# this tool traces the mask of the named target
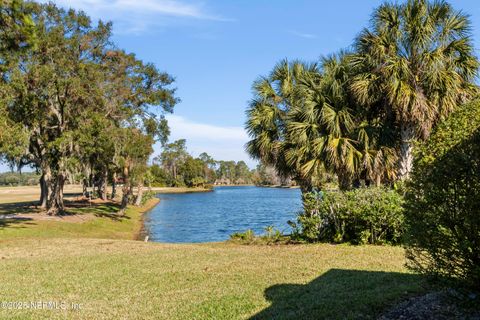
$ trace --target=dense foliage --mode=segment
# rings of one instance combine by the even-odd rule
[[[149,184],[153,186],[190,187],[203,187],[214,184],[224,185],[245,184],[252,184],[257,182],[255,172],[251,170],[244,161],[230,161],[216,160],[206,153],[202,153],[197,158],[188,153],[186,146],[186,140],[182,139],[165,145],[162,152],[158,156],[154,158],[154,164],[150,166],[148,178]]]
[[[34,185],[38,185],[40,176],[38,174],[34,173],[14,173],[11,172],[7,173],[0,173],[0,186],[17,186]]]
[[[253,85],[253,97],[248,108],[246,128],[251,138],[247,145],[247,151],[266,165],[273,166],[280,175],[295,179],[305,192],[311,191],[315,187],[322,187],[323,176],[333,174],[337,177],[339,186],[344,191],[364,183],[368,185],[389,185],[400,179],[406,179],[411,171],[414,142],[425,140],[435,126],[459,105],[471,99],[479,91],[474,82],[479,63],[474,53],[470,21],[467,15],[443,1],[410,0],[405,3],[384,3],[373,12],[371,24],[358,35],[350,52],[341,52],[322,59],[319,63],[311,63],[282,61],[274,67],[271,73],[258,79]]]
[[[455,113],[436,129],[428,143],[420,147],[416,155],[412,179],[408,186],[405,215],[408,227],[408,255],[411,267],[418,271],[455,277],[465,280],[480,288],[480,130],[480,101],[474,101]]]
[[[304,210],[298,217],[296,223],[290,222],[294,230],[293,237],[311,242],[322,241],[341,243],[346,242],[357,244],[369,244],[400,243],[404,228],[403,205],[403,198],[397,191],[380,187],[371,187],[369,188],[360,188],[345,192],[338,191],[318,192],[312,192],[304,194]]]
[[[64,212],[63,186],[70,177],[82,175],[85,188],[95,186],[103,200],[107,197],[106,187],[108,182],[113,184],[112,197],[116,194],[115,183],[120,179],[123,183],[122,212],[132,197],[134,187],[139,187],[137,203],[141,202],[142,189],[153,144],[157,141],[165,143],[169,132],[164,115],[172,111],[178,100],[175,96],[175,89],[171,86],[174,80],[169,74],[158,71],[152,64],[144,63],[131,54],[117,48],[112,40],[111,23],[98,22],[94,24],[85,13],[61,9],[52,3],[42,4],[12,0],[2,4],[0,14],[3,18],[0,24],[0,60],[2,67],[0,76],[0,123],[4,129],[0,136],[0,156],[17,167],[30,166],[40,171],[41,192],[40,205],[53,215]]]
[[[268,244],[266,245],[275,244],[285,244],[290,242],[290,237],[284,235],[280,230],[276,229],[272,226],[268,226],[264,229],[264,233],[261,235],[256,235],[253,230],[249,229],[244,232],[236,232],[230,235],[230,241],[237,243],[244,244]]]

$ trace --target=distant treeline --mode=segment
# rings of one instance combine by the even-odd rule
[[[162,152],[153,160],[153,164],[149,166],[145,175],[145,185],[153,187],[209,187],[213,185],[282,185],[292,185],[292,180],[288,178],[283,178],[279,176],[274,168],[260,164],[254,169],[250,169],[244,161],[233,161],[216,160],[205,152],[196,157],[192,156],[186,149],[186,139],[181,139],[165,145]],[[10,186],[39,185],[41,175],[30,172],[22,173],[16,172],[0,173],[0,186]],[[80,173],[74,171],[69,174],[68,184],[86,184],[86,187],[94,185],[99,188],[98,181],[87,182]],[[121,178],[115,182],[123,183]]]
[[[278,185],[290,183],[289,179],[281,179],[276,173],[274,169],[261,165],[254,169],[250,169],[244,161],[230,161],[216,160],[205,152],[201,154],[197,157],[193,157],[186,149],[186,140],[182,139],[165,145],[162,153],[154,158],[154,163],[149,168],[149,173],[147,177],[147,181],[151,186],[188,187],[207,187],[210,185],[240,185],[244,184],[267,185]]]
[[[39,183],[40,175],[39,175],[35,173],[27,172],[29,173],[15,173],[10,172],[8,173],[0,173],[0,186],[23,186],[27,185],[31,186],[40,184]]]

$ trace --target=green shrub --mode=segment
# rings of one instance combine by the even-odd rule
[[[153,191],[148,191],[143,193],[141,204],[142,206],[146,204],[147,201],[156,197],[157,193]]]
[[[324,241],[340,243],[347,242],[358,244],[377,244],[390,243],[395,244],[400,242],[404,228],[404,221],[402,209],[403,198],[397,191],[381,187],[371,187],[369,188],[361,188],[345,192],[335,191],[306,193],[303,198],[304,210],[297,218],[297,223],[289,222],[294,229],[293,234],[294,238],[301,239],[309,242]]]
[[[480,107],[478,101],[464,107],[450,117],[436,129],[427,143],[419,147],[415,157],[411,180],[407,186],[405,213],[408,230],[407,237],[409,265],[412,269],[422,272],[466,280],[472,285],[480,287]]]
[[[212,190],[214,187],[214,185],[212,184],[205,184],[203,187],[206,189]]]
[[[269,226],[264,229],[265,233],[259,236],[255,235],[254,231],[250,229],[244,232],[237,232],[230,235],[230,240],[242,244],[254,244],[258,245],[283,244],[290,243],[290,237],[284,235],[280,230],[276,229],[272,226]]]
[[[23,173],[12,172],[8,172],[6,173],[0,173],[0,186],[16,186],[31,185],[35,185],[39,184],[39,180],[40,176],[34,173],[27,172]]]
[[[255,238],[255,235],[253,230],[249,229],[244,232],[236,232],[230,235],[230,239],[233,240],[239,240],[243,242],[253,242]]]
[[[206,182],[204,178],[202,177],[195,177],[189,182],[188,186],[191,187],[202,187],[204,186]]]
[[[282,232],[280,230],[276,229],[272,226],[268,226],[263,230],[265,230],[265,234],[261,236],[262,240],[263,240],[268,244],[272,243],[276,243],[282,240],[284,240],[284,236]]]

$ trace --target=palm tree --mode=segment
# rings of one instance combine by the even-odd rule
[[[288,159],[287,153],[303,154],[305,150],[294,150],[297,146],[290,141],[287,130],[287,125],[289,121],[289,113],[296,107],[301,108],[304,104],[304,97],[299,89],[307,80],[317,84],[321,77],[317,64],[308,64],[298,61],[290,62],[284,60],[276,65],[268,77],[261,77],[253,85],[254,96],[247,111],[247,118],[246,129],[252,139],[246,145],[247,152],[253,157],[262,161],[265,165],[274,167],[279,175],[284,178],[291,177],[299,184],[303,191],[310,191],[313,186],[313,170],[306,175],[300,163]]]
[[[471,98],[476,93],[476,87],[473,83],[479,63],[474,53],[470,31],[471,26],[467,15],[455,10],[447,3],[442,1],[411,0],[404,4],[385,4],[376,9],[373,15],[370,28],[363,31],[356,40],[355,51],[350,61],[352,69],[357,73],[352,82],[351,87],[358,102],[386,119],[395,126],[399,136],[398,155],[398,174],[401,179],[408,177],[412,167],[412,154],[414,141],[428,138],[433,126],[451,112],[459,104]]]
[[[353,105],[349,87],[350,75],[345,53],[322,59],[321,68],[315,64],[309,65],[298,62],[289,63],[284,60],[276,66],[268,78],[262,78],[254,84],[254,97],[247,112],[247,131],[253,139],[247,143],[247,151],[264,163],[275,167],[280,174],[292,176],[301,186],[303,191],[309,191],[314,185],[316,180],[327,172],[336,173],[341,190],[351,188],[353,181],[363,175],[365,179],[379,183],[382,179],[391,178],[391,174],[384,174],[391,171],[394,152],[382,143],[382,139],[378,138],[379,127],[367,121],[362,120],[360,110]]]
[[[311,175],[322,170],[333,172],[337,175],[341,189],[346,189],[350,187],[354,176],[360,167],[361,152],[357,148],[357,144],[352,135],[355,127],[355,118],[345,90],[345,84],[348,80],[348,73],[341,61],[343,55],[338,56],[334,55],[322,60],[321,68],[318,75],[307,74],[300,82],[297,88],[299,96],[303,97],[301,104],[294,105],[287,115],[286,133],[288,142],[285,154],[287,163],[299,167],[302,175],[307,176]]]

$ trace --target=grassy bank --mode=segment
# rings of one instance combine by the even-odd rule
[[[143,221],[143,213],[158,204],[159,198],[150,199],[143,207],[129,207],[124,216],[117,215],[119,208],[118,203],[109,201],[91,201],[79,200],[78,196],[81,192],[81,186],[67,186],[65,191],[67,214],[61,217],[51,217],[47,216],[34,206],[38,198],[39,191],[38,187],[24,187],[0,188],[0,215],[4,216],[0,220],[0,241],[22,238],[97,238],[120,239],[136,239],[142,227]]]
[[[85,239],[32,239],[20,241],[0,241],[0,265],[5,272],[0,273],[2,301],[49,301],[64,302],[69,310],[16,310],[0,309],[0,318],[13,319],[142,319],[268,319],[372,318],[400,299],[424,291],[424,280],[418,276],[407,273],[403,266],[404,262],[403,251],[400,247],[311,245],[287,246],[242,246],[230,244],[174,245],[128,241]],[[81,305],[79,310],[71,310],[72,303]]]
[[[108,202],[104,203],[95,203],[78,207],[69,209],[69,216],[49,220],[49,216],[42,219],[33,218],[17,219],[9,218],[0,220],[0,241],[18,238],[97,238],[120,239],[136,239],[142,227],[143,221],[143,213],[151,208],[158,203],[159,199],[155,198],[150,200],[142,207],[132,207],[128,208],[124,216],[119,216],[117,213],[119,207],[117,203]]]

